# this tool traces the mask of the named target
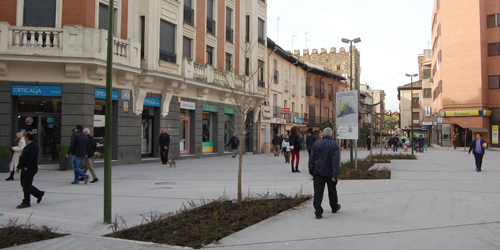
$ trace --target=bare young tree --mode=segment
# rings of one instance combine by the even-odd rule
[[[215,70],[215,83],[219,85],[225,91],[222,95],[232,103],[236,111],[240,116],[240,121],[238,124],[233,120],[228,120],[228,125],[236,134],[240,142],[239,150],[238,173],[237,196],[237,202],[241,204],[242,198],[242,189],[241,185],[242,177],[243,155],[246,136],[254,127],[249,125],[255,123],[247,118],[249,113],[254,111],[254,115],[258,115],[261,103],[266,99],[266,93],[265,88],[259,88],[259,81],[264,79],[264,68],[259,66],[256,60],[251,61],[251,52],[258,47],[258,43],[245,42],[240,44],[240,57],[245,58],[245,63],[237,70],[231,66],[229,70]]]

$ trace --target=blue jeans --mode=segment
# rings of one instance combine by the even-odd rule
[[[74,172],[75,177],[74,180],[75,183],[79,183],[80,176],[81,177],[84,179],[88,177],[88,175],[84,173],[80,167],[81,166],[83,161],[85,158],[85,156],[80,157],[76,156],[73,156],[71,161]]]

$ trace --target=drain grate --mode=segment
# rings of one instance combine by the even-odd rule
[[[171,182],[159,182],[157,183],[153,184],[155,185],[174,185],[177,183]]]
[[[148,190],[168,190],[173,188],[170,187],[155,187],[151,188],[146,189]]]

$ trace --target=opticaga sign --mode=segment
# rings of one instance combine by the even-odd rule
[[[16,96],[62,96],[62,86],[51,86],[29,85],[12,85],[11,88],[11,95]]]

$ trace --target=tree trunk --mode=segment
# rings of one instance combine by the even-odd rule
[[[242,114],[241,118],[240,139],[239,154],[238,173],[237,194],[237,202],[239,205],[242,201],[242,189],[241,185],[242,179],[242,171],[243,153],[243,149],[245,145],[246,135],[245,131],[246,129],[246,114]]]

